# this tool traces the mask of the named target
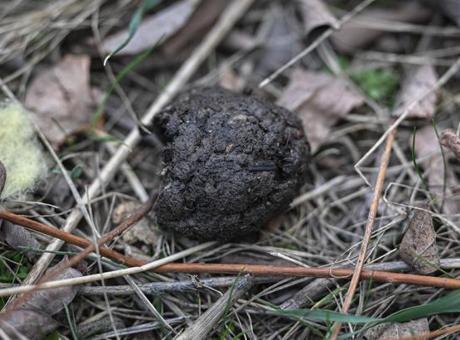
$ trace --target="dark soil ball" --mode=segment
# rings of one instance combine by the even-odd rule
[[[220,88],[196,88],[184,94],[157,116],[155,124],[166,144],[163,157],[165,165],[162,175],[162,187],[156,204],[154,208],[158,225],[191,238],[202,240],[237,240],[244,236],[259,230],[270,219],[286,209],[306,179],[306,170],[309,157],[309,146],[306,140],[301,123],[295,115],[285,109],[253,97],[236,94]]]

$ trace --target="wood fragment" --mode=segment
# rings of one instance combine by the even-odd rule
[[[226,293],[215,302],[213,306],[209,308],[206,312],[197,319],[195,323],[188,328],[175,339],[178,340],[196,340],[205,339],[221,318],[226,313],[233,303],[243,295],[252,285],[252,281],[251,276],[247,275],[238,279],[237,279],[234,285],[228,289]]]

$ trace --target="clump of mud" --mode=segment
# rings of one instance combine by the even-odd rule
[[[194,239],[227,241],[240,239],[259,230],[270,219],[285,210],[306,180],[306,170],[309,159],[309,146],[298,118],[292,113],[280,107],[253,97],[236,94],[220,88],[196,88],[184,94],[157,116],[155,124],[166,145],[163,156],[165,165],[162,175],[162,187],[155,207],[156,219],[159,226]]]

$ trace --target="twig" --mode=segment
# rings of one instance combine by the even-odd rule
[[[387,169],[390,160],[392,147],[396,134],[397,130],[393,128],[387,139],[378,174],[374,191],[374,194],[369,213],[368,220],[365,227],[365,231],[354,272],[342,308],[342,312],[347,313],[351,304],[355,291],[357,287],[367,254],[367,250],[375,221],[382,192]],[[332,333],[331,339],[336,340],[341,328],[341,323],[337,322]]]
[[[70,279],[65,279],[46,282],[39,286],[35,285],[24,285],[17,287],[1,289],[0,296],[7,296],[15,294],[27,292],[35,289],[45,289],[76,285],[94,282],[103,279],[110,279],[149,271],[153,271],[159,273],[180,273],[197,274],[201,273],[210,274],[232,274],[237,275],[243,273],[258,276],[297,277],[306,277],[348,279],[353,275],[355,269],[349,268],[317,267],[289,267],[266,265],[233,264],[211,263],[170,263],[173,261],[209,247],[216,244],[213,242],[208,242],[156,261],[150,262],[142,266],[117,270]],[[429,287],[437,287],[449,289],[460,289],[460,280],[450,278],[370,270],[363,269],[359,280],[368,279],[380,282],[387,282],[401,284],[410,284]]]
[[[219,20],[186,62],[180,68],[170,82],[148,110],[141,121],[143,125],[149,126],[157,113],[177,94],[206,58],[225,36],[237,21],[246,11],[248,7],[252,4],[254,0],[241,0],[233,2],[229,5],[221,16]],[[141,138],[141,134],[136,126],[120,145],[117,151],[110,159],[100,172],[99,177],[92,182],[87,191],[83,196],[83,204],[88,204],[100,191],[105,186],[109,183],[121,165],[126,160],[133,148],[137,145]],[[55,240],[46,247],[46,252],[40,257],[24,282],[28,284],[35,282],[47,268],[54,257],[54,253],[64,244],[62,240]],[[82,215],[78,208],[74,208],[66,220],[63,231],[68,232],[72,232],[81,220]]]
[[[39,285],[23,285],[19,287],[0,290],[0,296],[7,296],[21,293],[25,293],[37,289],[42,289],[63,287],[87,283],[130,275],[141,273],[152,270],[173,261],[175,261],[187,256],[215,245],[215,242],[207,242],[155,261],[146,264],[141,266],[101,273],[70,279],[66,279],[53,281],[49,281]],[[238,267],[240,272],[243,267]],[[180,269],[181,263],[177,263]],[[160,269],[158,272],[162,272]]]
[[[252,278],[248,275],[241,278],[237,278],[235,284],[221,297],[202,315],[195,321],[195,323],[188,328],[175,339],[177,340],[196,340],[205,339],[232,304],[246,292],[252,285]]]
[[[259,84],[259,88],[262,88],[266,86],[286,70],[295,64],[311,52],[321,44],[325,40],[330,37],[333,33],[359,13],[376,0],[365,0],[357,6],[354,9],[343,16],[335,28],[330,28],[325,31],[319,36],[305,49],[301,52],[295,56],[285,64],[266,78]]]
[[[154,195],[148,202],[143,204],[140,208],[135,211],[118,226],[101,237],[96,244],[88,241],[87,247],[82,251],[68,260],[63,262],[48,272],[41,278],[37,287],[38,288],[46,282],[51,280],[66,269],[76,265],[91,253],[99,249],[99,247],[115,238],[143,218],[151,209],[157,195]],[[7,310],[12,310],[24,303],[33,291],[29,291],[28,293],[11,302],[7,307]]]
[[[61,285],[87,283],[97,280],[102,277],[111,278],[155,269],[155,272],[164,273],[173,273],[177,272],[188,273],[217,273],[238,274],[242,272],[260,276],[314,277],[343,279],[352,276],[355,269],[325,267],[321,268],[287,267],[263,265],[196,263],[168,263],[172,260],[165,261],[169,264],[158,264],[160,260],[149,263],[145,261],[124,255],[105,247],[99,247],[100,254],[109,258],[117,260],[134,268],[86,276],[77,280],[65,280],[55,281],[43,284],[43,288],[57,287]],[[382,282],[404,283],[417,285],[441,287],[451,289],[460,288],[460,280],[454,279],[420,275],[394,273],[385,271],[363,270],[360,279],[372,279]],[[26,226],[31,229],[45,233],[52,232],[48,235],[61,238],[69,243],[82,247],[87,247],[93,245],[90,241],[43,224],[15,214],[5,210],[0,210],[0,217],[13,223]],[[0,296],[10,294],[4,290],[0,290]],[[29,290],[36,286],[25,286],[24,291]],[[18,291],[24,287],[17,287]],[[215,243],[211,241],[208,246]]]
[[[156,296],[168,293],[182,293],[190,291],[210,288],[225,288],[234,284],[237,277],[233,276],[228,277],[219,277],[196,280],[179,281],[171,282],[154,282],[142,284],[138,284],[138,287],[145,295]],[[109,295],[120,296],[129,296],[135,293],[135,289],[129,285],[118,285],[114,286],[83,286],[79,291],[80,294],[88,296],[101,296],[104,292]],[[256,277],[252,280],[254,284],[264,284],[279,281],[279,278],[271,277]]]

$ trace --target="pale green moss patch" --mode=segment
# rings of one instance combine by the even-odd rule
[[[46,166],[44,158],[35,136],[34,130],[28,116],[27,112],[17,105],[13,104],[0,104],[0,159],[4,165],[7,171],[7,180],[1,198],[5,198],[26,192],[28,190],[32,189],[35,184],[46,173]]]

